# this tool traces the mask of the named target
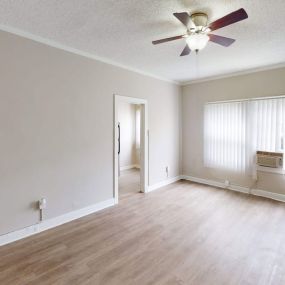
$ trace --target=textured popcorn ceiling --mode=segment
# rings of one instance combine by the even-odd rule
[[[174,81],[183,82],[268,66],[285,63],[285,0],[206,0],[202,1],[180,0],[47,0],[0,0],[0,25],[15,28],[59,43],[132,68]],[[210,22],[242,7],[248,12],[249,19],[214,32],[217,34],[231,37],[237,40],[232,47],[226,48],[210,43],[200,54],[198,58],[193,54],[187,57],[178,57],[185,45],[184,39],[155,46],[151,45],[152,40],[176,35],[185,32],[182,24],[172,16],[172,12],[187,11],[199,11],[208,12]]]

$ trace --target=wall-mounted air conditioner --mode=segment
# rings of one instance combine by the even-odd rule
[[[256,161],[257,165],[266,167],[275,168],[283,168],[283,153],[277,152],[273,152],[257,151],[256,154]]]

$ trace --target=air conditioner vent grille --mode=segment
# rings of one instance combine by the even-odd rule
[[[274,168],[282,168],[283,166],[283,153],[275,152],[271,152],[257,151],[256,156],[256,161],[257,165]]]

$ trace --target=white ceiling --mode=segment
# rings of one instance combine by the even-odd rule
[[[60,44],[80,50],[122,65],[167,79],[183,83],[193,80],[205,78],[278,64],[285,63],[285,0],[206,0],[202,1],[192,0],[88,0],[81,1],[77,0],[17,0],[0,0],[0,25],[15,28],[56,42]],[[201,11],[209,13],[210,22],[242,7],[248,12],[249,19],[224,28],[215,32],[215,34],[231,37],[237,40],[231,47],[225,48],[210,42],[197,58],[194,54],[184,57],[178,57],[185,45],[184,39],[155,46],[151,44],[151,40],[177,35],[185,31],[181,23],[172,16],[172,12],[190,11],[189,12]]]

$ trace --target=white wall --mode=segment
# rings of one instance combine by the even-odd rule
[[[121,140],[120,163],[121,168],[133,166],[138,164],[136,150],[136,105],[125,102],[119,102],[118,107],[118,121],[120,122],[121,136],[120,135]]]
[[[182,173],[186,175],[223,182],[226,178],[234,183],[243,186],[252,186],[252,181],[249,176],[237,175],[223,171],[205,168],[203,164],[203,108],[205,103],[211,101],[251,98],[257,97],[285,95],[285,68],[260,72],[239,76],[216,80],[188,85],[183,87],[182,92],[182,96],[183,116],[182,120],[183,124],[182,129],[182,151],[183,155],[182,164]],[[285,179],[282,175],[258,172],[259,181],[255,187],[259,189],[282,194],[285,194]]]
[[[42,197],[47,197],[48,207],[44,214],[46,218],[51,218],[113,197],[113,94],[148,99],[150,140],[149,145],[149,156],[150,186],[166,179],[165,164],[170,166],[170,178],[180,174],[180,154],[179,156],[181,113],[181,88],[173,84],[155,79],[110,65],[73,54],[4,32],[0,32],[0,81],[1,85],[0,106],[0,235],[38,222],[39,214],[35,206],[36,201]]]
[[[135,143],[136,147],[135,158],[135,163],[137,167],[140,167],[140,149],[141,141],[140,143],[141,131],[141,105],[136,104],[135,107],[135,121],[136,125],[135,130]]]

